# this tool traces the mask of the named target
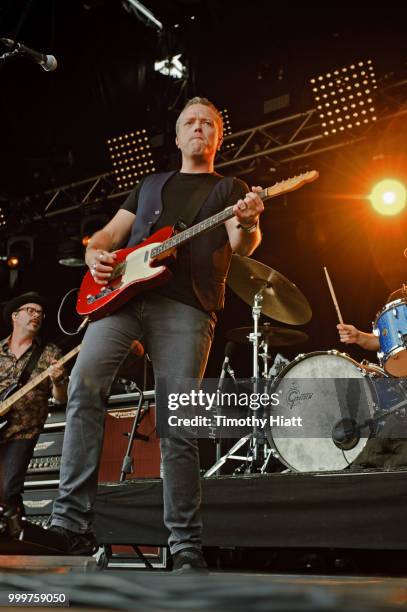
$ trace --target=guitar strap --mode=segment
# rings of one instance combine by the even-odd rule
[[[229,193],[231,192],[233,185],[233,177],[223,177],[214,185],[209,181],[202,181],[188,200],[188,209],[183,214],[182,218],[179,218],[174,226],[177,229],[182,230],[190,227],[212,190],[217,189],[219,184],[223,181],[230,183],[229,188]]]
[[[37,344],[32,352],[30,357],[22,371],[18,379],[17,384],[19,388],[25,385],[34,369],[42,353],[43,349],[41,344]]]

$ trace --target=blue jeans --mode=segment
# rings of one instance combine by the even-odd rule
[[[98,471],[103,440],[105,411],[111,385],[122,362],[126,358],[132,340],[142,341],[153,363],[155,379],[165,379],[168,392],[178,392],[180,383],[185,378],[202,379],[212,341],[215,323],[209,314],[192,307],[156,294],[150,293],[132,300],[114,314],[89,324],[76,364],[72,372],[68,392],[67,421],[63,447],[59,497],[55,502],[52,523],[80,533],[88,531],[92,526],[94,500],[96,495]],[[201,500],[198,445],[196,440],[178,437],[161,439],[164,501],[164,522],[170,533],[169,544],[172,554],[186,547],[201,547],[202,522],[199,509]],[[166,407],[158,405],[157,411]]]

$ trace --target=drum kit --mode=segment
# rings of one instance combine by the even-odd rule
[[[305,342],[309,337],[302,331],[259,322],[261,314],[281,322],[293,325],[306,324],[311,318],[311,308],[302,292],[282,274],[259,262],[233,254],[227,285],[252,308],[253,327],[240,327],[229,331],[226,336],[229,341],[252,344],[253,362],[252,385],[253,392],[266,388],[268,393],[277,393],[281,398],[279,409],[290,418],[304,416],[300,435],[292,435],[288,427],[267,426],[262,437],[257,430],[236,442],[226,454],[221,455],[221,443],[217,445],[217,460],[204,476],[216,474],[229,459],[244,462],[244,472],[266,472],[272,463],[281,467],[275,471],[313,472],[343,470],[351,465],[377,429],[377,425],[393,413],[402,414],[407,404],[407,389],[403,377],[407,377],[407,291],[406,286],[391,295],[390,300],[377,315],[373,327],[373,333],[379,338],[380,346],[379,358],[381,366],[366,362],[358,363],[346,354],[333,350],[300,354],[291,362],[281,357],[270,368],[271,350],[278,347],[291,346]],[[249,448],[246,456],[236,453],[247,443]],[[295,392],[295,401],[287,400]],[[340,392],[338,382],[344,383]],[[262,362],[260,375],[260,358]]]

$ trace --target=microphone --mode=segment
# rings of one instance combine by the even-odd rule
[[[355,420],[350,418],[343,418],[336,422],[332,430],[332,438],[335,445],[342,450],[351,450],[357,445],[360,439],[360,430],[363,425],[357,424]]]
[[[144,356],[145,352],[144,346],[143,345],[140,341],[136,340],[135,340],[131,343],[130,348],[130,352],[134,357],[141,358]]]
[[[57,60],[53,55],[49,55],[43,54],[32,49],[20,43],[8,38],[1,38],[0,40],[2,44],[11,49],[15,53],[25,56],[41,66],[45,71],[54,71],[57,67]]]

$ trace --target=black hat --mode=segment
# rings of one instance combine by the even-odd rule
[[[47,305],[47,301],[44,297],[33,291],[23,294],[12,299],[6,304],[3,310],[3,318],[5,323],[9,324],[10,320],[11,314],[17,310],[22,306],[29,303],[40,304],[44,309]]]

